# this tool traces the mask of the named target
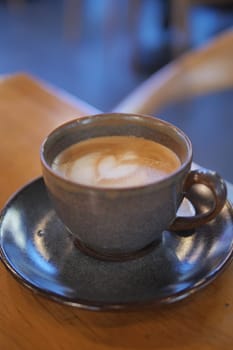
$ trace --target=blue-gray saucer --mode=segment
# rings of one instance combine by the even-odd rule
[[[79,251],[74,244],[72,238],[54,212],[47,194],[43,180],[40,178],[28,184],[13,196],[2,211],[0,223],[0,251],[2,260],[8,269],[26,286],[52,299],[62,303],[92,310],[115,309],[151,304],[169,303],[179,300],[200,289],[212,281],[228,264],[232,260],[233,244],[233,211],[231,205],[228,201],[219,216],[208,224],[201,227],[191,234],[183,232],[181,236],[167,231],[163,233],[163,240],[160,245],[144,256],[133,260],[122,262],[110,262],[97,260]],[[208,197],[206,202],[197,203],[197,209],[202,210],[208,203]]]

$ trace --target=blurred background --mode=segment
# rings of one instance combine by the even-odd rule
[[[27,72],[59,87],[84,100],[103,111],[109,111],[132,91],[153,74],[155,74],[168,63],[179,59],[183,53],[205,46],[206,42],[233,26],[233,0],[0,0],[0,75],[18,72]],[[233,182],[233,165],[231,153],[233,146],[232,132],[233,128],[233,86],[228,86],[217,92],[207,92],[169,103],[149,112],[172,122],[182,128],[190,137],[194,146],[194,160],[209,168],[216,169],[227,179]],[[233,77],[233,71],[225,72],[226,77]]]
[[[133,89],[150,75],[183,52],[201,45],[207,40],[233,24],[233,1],[158,0],[0,0],[0,74],[26,71],[52,83],[87,101],[102,110],[109,110]]]

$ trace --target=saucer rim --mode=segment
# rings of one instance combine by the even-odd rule
[[[134,310],[143,307],[158,306],[164,304],[170,304],[181,300],[202,289],[207,286],[219,276],[230,265],[233,260],[233,234],[232,239],[231,248],[228,253],[215,269],[204,278],[191,286],[185,288],[181,291],[162,297],[151,298],[145,301],[119,302],[106,302],[102,301],[100,302],[90,301],[83,299],[66,297],[46,289],[35,285],[29,281],[24,277],[14,268],[4,252],[2,244],[1,226],[5,216],[13,201],[17,199],[17,196],[21,194],[21,192],[37,182],[43,182],[45,188],[44,181],[42,175],[28,182],[11,195],[2,209],[0,213],[0,259],[7,271],[9,271],[13,277],[25,287],[36,294],[44,297],[49,300],[65,305],[71,306],[90,311],[106,311],[129,310]],[[227,207],[228,211],[233,215],[233,206],[228,198],[223,208]]]

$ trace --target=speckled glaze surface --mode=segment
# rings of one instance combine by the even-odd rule
[[[192,159],[192,146],[186,135],[174,126],[158,119],[146,116],[125,114],[116,114],[112,113],[86,117],[72,121],[58,128],[49,135],[42,147],[41,156],[42,160],[43,176],[57,214],[76,238],[93,250],[104,255],[118,256],[135,252],[154,242],[162,239],[162,231],[167,228],[176,216],[177,209],[183,196],[183,185],[190,168]],[[136,188],[110,189],[96,188],[78,184],[61,177],[51,169],[51,164],[57,154],[73,143],[94,137],[113,135],[130,135],[142,137],[156,141],[170,148],[180,157],[181,165],[178,170],[159,182]]]
[[[233,244],[233,214],[231,205],[227,202],[220,214],[209,223],[192,232],[184,232],[180,235],[164,231],[161,243],[152,251],[143,257],[134,260],[123,262],[110,262],[98,260],[84,254],[76,248],[73,242],[73,238],[58,218],[48,197],[43,180],[39,178],[26,186],[14,195],[2,211],[0,225],[0,248],[2,261],[11,272],[25,285],[33,290],[62,303],[93,310],[118,309],[154,303],[169,303],[183,298],[211,282],[228,265],[232,258]],[[192,191],[192,196],[197,204],[197,212],[203,212],[212,205],[212,198],[209,191],[204,187],[200,186]]]

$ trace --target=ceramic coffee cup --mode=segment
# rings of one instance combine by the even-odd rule
[[[184,133],[173,125],[153,117],[133,114],[113,113],[85,117],[70,121],[51,132],[44,142],[41,149],[41,160],[44,180],[55,210],[58,216],[71,233],[78,247],[87,253],[103,259],[119,260],[138,256],[148,248],[153,246],[161,241],[162,232],[167,229],[174,231],[190,230],[211,220],[220,212],[226,202],[226,187],[223,180],[214,172],[202,169],[190,171],[192,159],[192,146],[190,141]],[[71,145],[91,138],[116,135],[135,136],[155,141],[173,150],[178,157],[181,164],[174,172],[160,180],[153,183],[135,187],[123,188],[99,188],[76,183],[64,177],[52,168],[52,163],[57,155]],[[211,190],[214,200],[213,208],[207,212],[190,217],[177,217],[177,211],[184,197],[188,196],[190,188],[195,184],[204,184]]]

